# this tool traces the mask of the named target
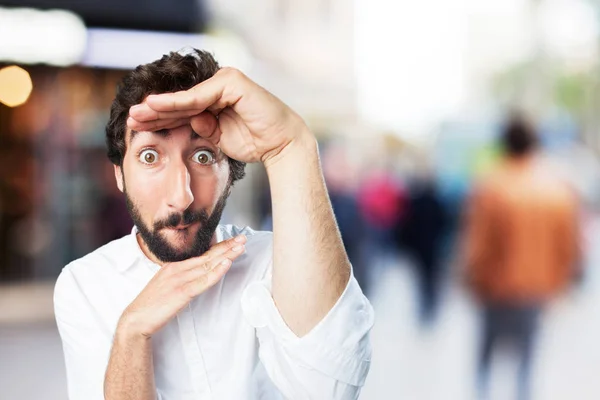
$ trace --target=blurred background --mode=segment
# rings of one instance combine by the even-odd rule
[[[524,352],[518,338],[494,349],[487,391],[490,399],[513,399],[525,375],[529,376],[531,399],[600,399],[600,346],[595,345],[600,337],[600,112],[600,0],[423,0],[419,1],[355,0],[103,0],[0,0],[0,385],[4,399],[66,399],[64,361],[52,309],[53,284],[64,265],[131,231],[131,223],[105,151],[104,128],[117,81],[128,69],[155,60],[167,52],[191,46],[212,51],[221,64],[237,67],[289,104],[305,118],[320,141],[323,167],[337,219],[357,277],[376,310],[372,366],[361,399],[475,399],[481,386],[481,355],[487,302],[479,298],[469,277],[468,222],[477,185],[507,162],[499,139],[513,109],[528,116],[539,137],[536,157],[543,160],[544,175],[552,177],[551,185],[566,187],[576,200],[577,243],[580,255],[564,262],[578,266],[556,293],[534,303],[536,314],[520,322],[535,321],[526,339],[534,343],[529,375],[518,368]],[[236,185],[225,212],[224,222],[264,229],[270,228],[270,205],[267,182],[261,166],[250,165],[247,177]],[[522,251],[538,238],[522,233]],[[558,242],[571,240],[567,232],[555,227]],[[535,249],[553,260],[552,247]],[[545,195],[534,204],[529,210],[544,208]],[[553,217],[537,212],[538,223]],[[500,318],[498,324],[509,327],[514,323]],[[511,192],[510,178],[504,187]]]

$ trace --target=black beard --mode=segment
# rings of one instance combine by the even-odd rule
[[[177,262],[202,255],[210,248],[210,243],[223,213],[229,193],[229,187],[227,187],[217,202],[213,211],[209,216],[206,210],[196,211],[187,208],[182,214],[172,214],[162,220],[155,222],[152,230],[143,222],[138,209],[124,189],[127,208],[132,219],[145,244],[153,255],[162,262]],[[166,239],[161,235],[160,230],[164,228],[175,227],[179,225],[188,225],[196,222],[200,223],[194,242],[190,247],[182,250],[178,250],[172,247]]]

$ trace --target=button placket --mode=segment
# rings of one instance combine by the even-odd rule
[[[202,353],[198,342],[194,325],[193,315],[190,303],[177,315],[177,319],[184,352],[195,392],[199,396],[203,399],[212,399],[212,393]]]

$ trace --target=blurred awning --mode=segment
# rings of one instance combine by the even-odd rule
[[[202,0],[100,0],[0,0],[0,6],[15,7],[26,7],[40,9],[59,9],[71,11],[79,15],[88,27],[118,28],[126,29],[155,30],[177,32],[200,32],[204,29],[208,21],[208,14]]]
[[[193,47],[209,51],[215,55],[221,65],[226,66],[234,66],[243,70],[250,68],[252,61],[252,56],[243,41],[233,35],[211,35],[201,34],[127,30],[95,28],[88,28],[87,33],[87,44],[85,52],[80,61],[81,65],[93,67],[130,70],[141,64],[151,62],[172,51],[188,51]]]
[[[10,7],[0,6],[0,63],[35,64],[45,64],[55,66],[66,66],[78,64],[93,67],[121,69],[132,69],[138,65],[152,61],[171,51],[187,51],[191,47],[200,48],[214,53],[223,65],[235,66],[242,69],[248,68],[252,57],[242,39],[225,31],[214,31],[212,35],[184,32],[87,27],[80,15],[69,10]]]

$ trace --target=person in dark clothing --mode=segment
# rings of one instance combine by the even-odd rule
[[[410,187],[405,217],[399,223],[396,235],[398,241],[412,260],[417,278],[419,298],[419,318],[422,325],[428,325],[435,320],[440,295],[441,265],[442,247],[446,222],[446,213],[434,182],[430,180],[418,181]]]
[[[366,266],[362,263],[360,249],[364,239],[364,223],[361,217],[355,196],[351,193],[347,193],[340,191],[330,190],[329,194],[333,209],[342,238],[343,243],[353,268],[353,273],[364,293],[368,297],[370,294],[370,280]]]

